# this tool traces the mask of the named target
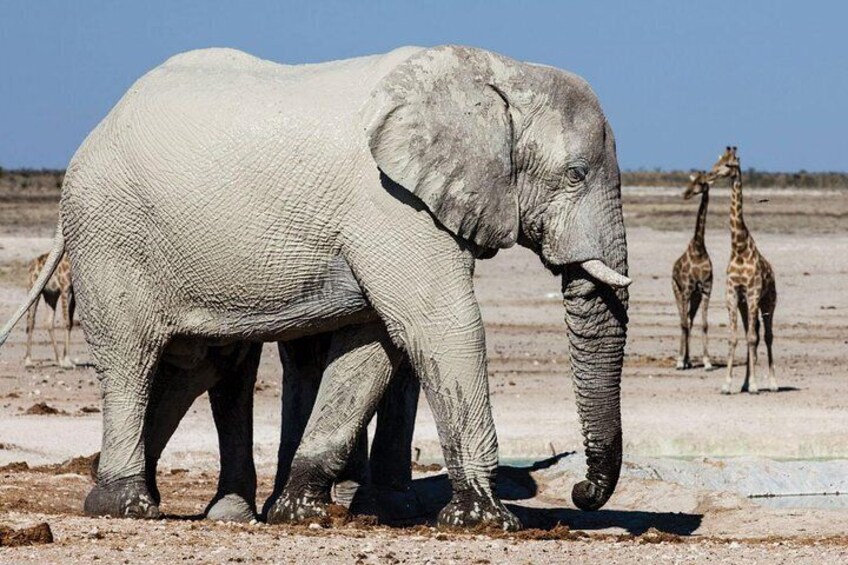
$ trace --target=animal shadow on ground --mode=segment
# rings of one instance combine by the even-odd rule
[[[759,389],[759,394],[772,394],[790,392],[797,392],[801,390],[800,388],[792,386],[779,386],[777,390],[773,391],[766,387]],[[740,389],[739,393],[749,393],[749,385],[748,381],[744,381]]]
[[[585,530],[597,530],[609,528],[622,528],[632,535],[641,535],[651,528],[678,535],[690,535],[700,526],[703,514],[617,510],[601,510],[589,512],[571,508],[543,508],[519,505],[513,502],[532,498],[538,494],[538,485],[531,473],[553,466],[563,458],[575,454],[569,451],[524,467],[503,465],[498,468],[496,491],[501,500],[512,502],[506,505],[522,522],[525,527],[549,530],[559,525],[565,525],[572,529]],[[412,487],[420,500],[424,502],[426,513],[413,519],[399,522],[395,525],[433,524],[440,509],[450,501],[451,495],[450,483],[446,473],[414,480]]]

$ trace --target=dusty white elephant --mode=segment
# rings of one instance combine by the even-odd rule
[[[159,513],[145,481],[145,416],[162,359],[178,358],[185,379],[212,351],[236,342],[285,341],[365,323],[374,333],[337,340],[283,492],[269,503],[268,521],[296,520],[325,512],[331,483],[343,469],[353,445],[389,383],[399,349],[408,356],[435,416],[454,493],[438,520],[449,525],[488,523],[515,529],[520,523],[492,493],[498,453],[488,394],[484,334],[472,281],[474,260],[518,243],[535,251],[547,268],[561,277],[575,388],[588,459],[588,477],[573,488],[574,503],[587,510],[602,506],[615,489],[621,462],[620,378],[627,319],[627,262],[618,166],[612,132],[593,92],[581,78],[553,68],[522,63],[479,49],[449,46],[426,49],[406,48],[382,55],[314,65],[283,66],[230,50],[202,50],[176,56],[140,79],[81,145],[66,172],[55,246],[38,284],[42,285],[65,248],[70,254],[83,326],[102,384],[104,425],[99,480],[84,504],[87,514],[150,517]]]

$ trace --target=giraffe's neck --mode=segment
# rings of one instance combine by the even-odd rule
[[[730,223],[732,242],[732,251],[738,251],[743,250],[748,246],[749,238],[749,233],[744,221],[743,212],[743,201],[741,172],[738,170],[732,178],[731,208],[730,215]]]
[[[705,244],[704,239],[708,205],[709,199],[709,191],[705,190],[702,194],[699,208],[696,220],[695,232],[692,241],[694,247],[700,251],[705,252]]]

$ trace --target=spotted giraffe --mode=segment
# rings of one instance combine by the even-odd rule
[[[756,375],[760,319],[762,320],[767,351],[769,390],[778,391],[774,370],[772,349],[773,337],[773,317],[777,297],[774,272],[771,266],[758,250],[754,240],[744,222],[741,166],[736,147],[727,147],[707,176],[711,182],[719,178],[729,178],[732,183],[730,214],[731,240],[731,255],[727,270],[726,295],[730,321],[730,336],[727,375],[721,392],[725,394],[730,394],[734,356],[738,339],[737,332],[738,312],[741,316],[747,344],[746,378],[741,390],[754,394],[759,392]]]
[[[695,233],[686,250],[674,263],[672,275],[672,285],[680,316],[681,334],[679,353],[676,368],[680,370],[691,368],[689,345],[692,325],[699,308],[701,309],[703,341],[703,365],[706,370],[712,370],[712,365],[708,349],[708,309],[713,281],[713,272],[712,263],[705,246],[704,237],[708,206],[710,185],[704,172],[697,172],[692,174],[683,196],[687,200],[696,195],[701,194],[701,200],[696,219]]]
[[[71,278],[71,270],[68,255],[64,254],[57,268],[42,292],[42,296],[52,311],[51,319],[48,330],[52,343],[56,362],[63,368],[73,368],[74,365],[69,356],[70,348],[70,336],[72,328],[75,305],[74,295]],[[28,311],[27,328],[27,345],[24,363],[27,367],[33,366],[31,355],[32,338],[35,327],[37,309],[40,299],[36,301]],[[57,304],[60,300],[65,327],[64,353],[60,359],[55,333],[55,328]],[[49,253],[45,253],[32,261],[29,266],[29,288],[33,286],[48,257]]]

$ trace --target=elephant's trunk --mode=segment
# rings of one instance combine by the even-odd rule
[[[588,469],[586,479],[576,484],[572,492],[572,500],[582,510],[596,510],[605,504],[613,492],[619,478],[622,456],[622,436],[620,406],[620,383],[626,334],[628,293],[625,287],[613,288],[594,279],[581,267],[573,266],[568,268],[563,280],[563,294],[568,331],[573,379],[578,412],[582,427]],[[617,267],[626,273],[626,258]]]

